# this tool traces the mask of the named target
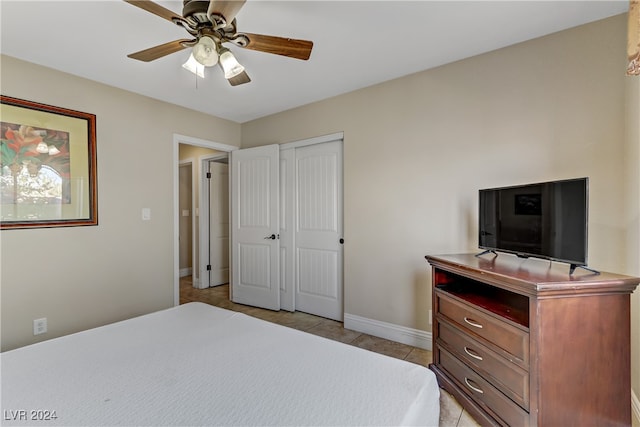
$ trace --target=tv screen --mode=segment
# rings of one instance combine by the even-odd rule
[[[531,256],[565,262],[578,266],[587,265],[588,186],[588,178],[574,179],[479,190],[479,246],[485,250],[506,252],[525,257]]]

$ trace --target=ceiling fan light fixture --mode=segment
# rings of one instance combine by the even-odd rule
[[[193,46],[192,54],[196,61],[197,61],[204,66],[211,66],[215,65],[218,61],[218,53],[215,41],[211,38],[207,36],[202,36],[199,40],[197,44]]]
[[[183,0],[182,16],[152,0],[123,0],[129,4],[180,26],[192,37],[188,39],[179,39],[129,54],[127,57],[144,62],[150,62],[191,47],[191,57],[182,66],[198,76],[204,78],[204,68],[213,66],[219,63],[227,80],[231,86],[246,84],[251,81],[244,68],[227,48],[222,47],[224,43],[232,43],[238,47],[303,60],[309,59],[313,45],[312,41],[250,33],[237,32],[236,16],[247,0]],[[640,0],[629,0],[634,4]]]
[[[192,53],[187,61],[181,66],[184,68],[190,71],[195,74],[199,77],[204,78],[204,70],[205,66],[201,64],[197,61]]]
[[[220,64],[224,70],[224,74],[226,79],[230,79],[242,73],[245,69],[237,60],[233,54],[228,48],[222,47],[220,50]]]

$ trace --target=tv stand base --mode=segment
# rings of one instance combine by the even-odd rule
[[[584,265],[582,265],[570,264],[569,274],[572,275],[574,272],[576,268],[581,268],[591,272],[596,275],[599,275],[600,273],[599,271],[592,269]]]
[[[576,269],[577,268],[581,268],[590,272],[595,275],[599,275],[600,273],[599,271],[590,268],[585,265],[570,264],[569,271],[569,275],[573,275]],[[494,258],[498,256],[498,254],[496,250],[487,249],[475,255],[475,257],[480,257],[489,253],[492,253],[494,256]],[[529,258],[529,256],[515,253],[516,257],[525,259]]]
[[[486,250],[482,252],[475,255],[477,257],[479,257],[489,253],[493,253],[496,258],[498,255],[496,251],[494,250]]]

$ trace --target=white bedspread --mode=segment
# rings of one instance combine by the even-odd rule
[[[0,356],[2,425],[93,425],[241,425],[245,426],[302,425],[360,426],[437,425],[439,413],[439,391],[434,374],[424,367],[201,303],[191,303],[155,313],[6,352]],[[57,419],[37,420],[51,414],[53,410]]]

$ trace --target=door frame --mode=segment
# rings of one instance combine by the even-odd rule
[[[298,148],[321,143],[327,142],[331,142],[339,139],[344,141],[344,132],[335,132],[337,133],[328,134],[294,141],[280,144],[280,149],[282,150],[292,148]]]
[[[174,306],[180,305],[180,282],[179,259],[179,165],[179,144],[190,145],[213,149],[225,152],[229,152],[239,149],[239,147],[179,134],[173,134],[173,211],[174,220],[173,229],[174,265],[173,269],[174,281]],[[200,230],[200,237],[203,235]],[[203,206],[200,202],[198,206]]]

